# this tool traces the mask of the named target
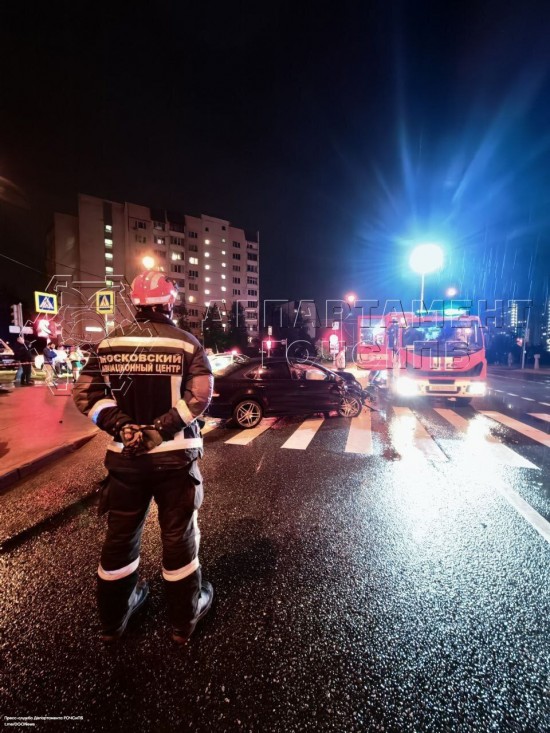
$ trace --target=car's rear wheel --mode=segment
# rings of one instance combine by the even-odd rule
[[[260,422],[263,416],[263,410],[261,406],[257,401],[250,399],[246,399],[238,403],[233,410],[233,420],[240,428],[247,429],[257,426]]]
[[[361,413],[362,407],[362,403],[356,396],[346,395],[341,399],[340,404],[338,410],[338,414],[343,417],[357,417]]]

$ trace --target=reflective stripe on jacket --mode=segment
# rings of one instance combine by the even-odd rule
[[[156,425],[162,429],[161,433],[174,436],[146,454],[147,461],[170,465],[186,463],[202,454],[202,440],[197,419],[207,408],[211,400],[213,381],[210,365],[203,348],[194,336],[174,326],[169,318],[150,309],[138,313],[135,322],[128,327],[119,327],[100,343],[84,368],[73,391],[73,398],[79,410],[90,417],[96,425],[116,438],[109,448],[112,461],[122,449],[119,433],[123,424]],[[129,461],[118,456],[119,461]]]

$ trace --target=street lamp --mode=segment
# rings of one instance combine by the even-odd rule
[[[443,266],[443,251],[440,246],[434,243],[426,243],[418,245],[414,248],[410,256],[409,263],[411,269],[421,275],[421,286],[420,307],[422,311],[424,304],[424,293],[425,275],[434,272]]]
[[[456,287],[450,286],[452,287],[448,287],[446,291],[446,296],[451,298],[457,295],[458,291]]]
[[[155,264],[155,259],[151,256],[144,256],[142,260],[142,265],[143,265],[145,269],[150,270],[154,268]]]
[[[356,295],[351,293],[346,296],[346,301],[347,301],[349,305],[353,306],[355,303],[357,299]]]

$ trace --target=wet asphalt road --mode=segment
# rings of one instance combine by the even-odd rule
[[[539,518],[550,520],[550,446],[538,442],[549,436],[550,423],[526,413],[550,413],[550,408],[495,392],[466,409],[443,403],[398,411],[388,406],[356,426],[350,441],[350,421],[334,417],[320,423],[307,447],[295,439],[303,419],[280,419],[246,445],[226,444],[238,431],[219,426],[205,435],[206,456],[202,463],[207,495],[200,515],[203,573],[214,583],[217,595],[214,609],[185,650],[175,646],[170,639],[163,601],[155,511],[151,511],[144,537],[141,572],[151,583],[151,601],[118,647],[106,650],[98,641],[94,599],[94,574],[105,524],[92,505],[0,556],[3,677],[1,710],[4,715],[83,716],[83,721],[37,722],[37,730],[144,731],[544,731],[550,730],[549,542]],[[537,440],[494,419],[495,413],[540,431]],[[500,376],[492,379],[493,388],[510,387]]]

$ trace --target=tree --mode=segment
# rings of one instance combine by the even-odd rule
[[[229,346],[238,348],[242,351],[248,347],[248,335],[245,318],[245,312],[242,304],[237,301],[234,301],[229,312],[229,331],[228,336]]]
[[[188,311],[185,303],[181,303],[174,307],[174,316],[177,321],[178,328],[188,331],[190,330],[189,322],[188,317]]]
[[[204,314],[202,324],[205,348],[209,348],[216,352],[223,352],[228,349],[229,339],[219,307],[216,303],[207,308]]]

